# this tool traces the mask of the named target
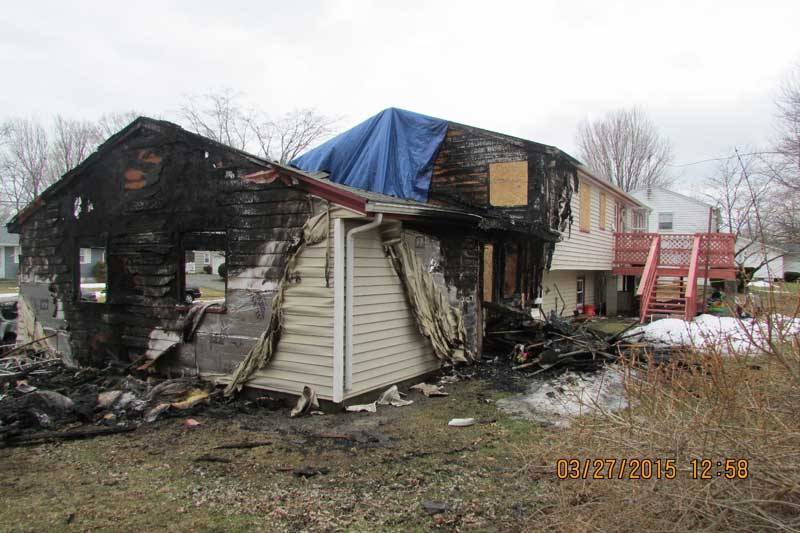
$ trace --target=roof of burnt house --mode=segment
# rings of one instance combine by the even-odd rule
[[[514,144],[536,147],[539,151],[563,156],[577,166],[579,162],[558,148],[499,133],[396,108],[388,108],[291,161],[291,165],[307,172],[323,171],[328,173],[332,182],[404,199],[427,202],[434,162],[450,127],[476,132]]]
[[[226,145],[198,134],[186,130],[174,123],[147,117],[139,117],[130,124],[112,136],[99,146],[93,153],[77,166],[65,174],[13,217],[3,228],[3,233],[18,240],[18,236],[9,233],[6,228],[15,233],[19,231],[19,225],[51,198],[57,196],[60,190],[79,177],[86,168],[93,164],[104,154],[139,130],[145,128],[173,135],[182,135],[195,140],[204,145],[234,152],[266,170],[274,169],[301,181],[296,183],[310,192],[361,212],[379,212],[403,214],[413,216],[468,218],[481,218],[471,210],[454,207],[434,206],[426,203],[400,198],[336,183],[327,179],[327,173],[318,171],[306,172],[300,169],[280,164]]]

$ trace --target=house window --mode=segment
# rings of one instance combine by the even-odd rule
[[[576,307],[579,312],[582,312],[585,299],[585,277],[582,276],[577,278],[576,291]]]
[[[580,201],[579,226],[580,231],[585,232],[590,232],[591,204],[591,187],[585,183],[580,183],[580,193],[579,191]]]
[[[599,198],[599,229],[604,230],[606,229],[606,209],[607,197],[605,192],[601,190]]]
[[[20,251],[20,247],[16,246],[15,246],[13,250],[13,260],[14,264],[19,264],[19,260],[21,252]]]
[[[87,265],[91,263],[91,248],[80,248],[79,255],[79,261],[81,265]]]
[[[191,305],[201,301],[212,301],[216,300],[225,302],[227,289],[227,270],[226,265],[227,235],[225,231],[187,232],[181,235],[182,252],[176,296],[179,304],[184,305]]]
[[[673,230],[673,213],[658,213],[658,231],[669,231]]]

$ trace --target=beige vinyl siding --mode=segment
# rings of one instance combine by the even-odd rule
[[[329,241],[306,247],[298,259],[295,271],[300,279],[299,283],[290,283],[286,290],[283,309],[284,319],[280,340],[272,360],[265,368],[257,371],[248,385],[298,395],[305,385],[312,386],[320,399],[332,400],[333,390],[333,319],[334,305],[333,282],[333,219],[332,215]],[[330,287],[325,287],[325,261],[326,245],[329,246],[328,274]]]
[[[384,252],[379,233],[375,230],[355,235],[354,244],[354,278],[352,388],[344,393],[347,398],[370,391],[387,387],[395,383],[438,369],[439,365],[429,341],[419,332],[401,282]]]
[[[596,186],[585,187],[583,178],[580,184],[581,193],[572,196],[571,206],[573,213],[582,214],[580,196],[585,197],[588,190],[589,206],[589,232],[581,231],[574,223],[570,234],[566,232],[562,235],[562,240],[556,244],[552,263],[551,270],[611,270],[613,258],[614,234],[614,210],[607,207],[617,201],[613,195],[607,195],[604,230],[600,228],[600,188]]]
[[[544,273],[542,287],[542,310],[547,316],[552,309],[567,317],[572,316],[576,307],[577,297],[577,279],[580,275],[585,277],[584,294],[584,304],[595,304],[595,271],[564,271],[548,271]],[[559,292],[564,301],[559,296]]]

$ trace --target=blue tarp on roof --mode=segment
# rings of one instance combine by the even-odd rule
[[[411,200],[426,202],[435,157],[447,131],[448,123],[443,120],[395,108],[389,108],[291,161],[290,164],[306,172],[323,171],[329,173],[331,181],[349,186]]]

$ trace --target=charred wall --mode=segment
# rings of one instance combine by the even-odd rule
[[[102,364],[110,360],[131,361],[147,353],[152,357],[171,346],[158,338],[173,335],[182,327],[187,308],[181,305],[183,240],[187,233],[215,232],[224,235],[228,264],[227,312],[208,321],[211,325],[189,346],[181,347],[178,357],[193,368],[226,371],[247,351],[242,346],[262,332],[269,316],[269,304],[291,248],[299,241],[302,226],[313,209],[306,194],[275,182],[271,184],[246,182],[240,176],[264,166],[243,154],[155,121],[151,127],[138,127],[111,146],[106,146],[78,173],[44,196],[44,203],[19,225],[21,250],[20,277],[22,297],[46,331],[60,331],[58,348],[85,364]],[[106,244],[108,271],[107,301],[103,303],[79,301],[78,244],[88,238]]]
[[[577,167],[573,160],[555,148],[462,125],[451,124],[434,164],[429,194],[432,202],[468,206],[484,210],[492,220],[481,242],[492,245],[491,264],[483,266],[494,275],[493,286],[488,289],[493,295],[493,301],[525,306],[535,298],[541,283],[543,269],[548,268],[559,232],[565,230],[572,220],[570,202],[573,191],[577,189]],[[491,165],[502,163],[523,163],[522,170],[527,172],[518,205],[513,198],[516,188],[506,192],[504,205],[493,205],[491,195]],[[482,261],[480,248],[476,258],[467,253],[462,255],[456,240],[444,239],[443,249],[453,270],[453,282],[458,286],[460,274],[454,274],[461,267],[465,273],[471,271],[471,264],[464,265],[460,262]]]

